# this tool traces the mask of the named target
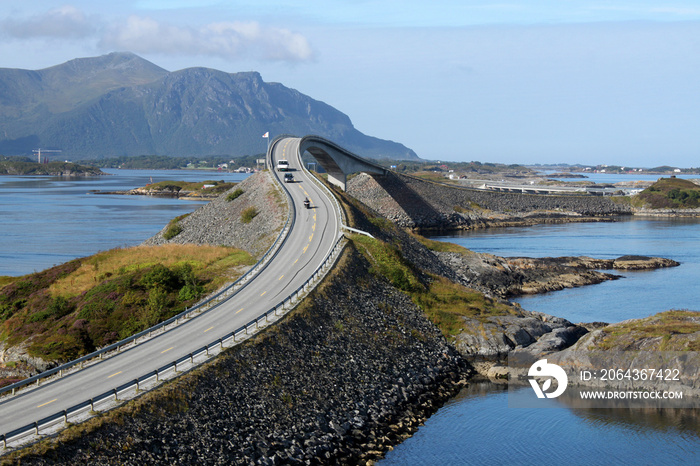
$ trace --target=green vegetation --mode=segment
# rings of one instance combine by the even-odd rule
[[[258,214],[259,213],[257,209],[253,206],[252,206],[243,210],[241,214],[241,221],[246,224],[251,222]]]
[[[234,191],[227,195],[226,199],[229,203],[230,202],[236,199],[244,193],[243,189],[238,188],[234,190]]]
[[[65,174],[69,173],[73,176],[96,176],[106,174],[97,168],[90,166],[79,165],[71,162],[63,162],[55,161],[47,163],[40,163],[34,162],[26,157],[0,157],[0,175],[52,175]]]
[[[635,197],[632,202],[635,207],[648,207],[653,209],[672,208],[695,208],[700,207],[700,186],[690,181],[676,178],[661,178],[661,179]]]
[[[411,173],[411,175],[422,179],[435,182],[455,184],[457,183],[457,180],[452,180],[444,176],[441,172],[433,171],[420,171]]]
[[[410,233],[413,237],[430,250],[438,252],[457,252],[463,254],[473,254],[473,252],[459,245],[453,243],[441,241],[432,240],[421,235],[413,233]]]
[[[191,214],[187,213],[177,217],[173,219],[169,222],[163,235],[163,239],[169,240],[173,238],[182,232],[182,228],[179,222]]]
[[[125,156],[89,160],[90,164],[103,168],[140,169],[195,169],[199,168],[212,170],[217,168],[220,164],[228,164],[230,168],[248,167],[251,168],[256,167],[256,160],[265,157],[264,153],[255,155],[237,156],[208,156],[202,160],[192,160],[182,157],[155,155]]]
[[[169,224],[166,230],[163,234],[163,238],[167,240],[169,240],[173,238],[182,232],[182,228],[179,223],[175,222],[176,223],[169,223]]]
[[[28,341],[28,354],[50,360],[63,361],[73,359],[145,329],[184,310],[185,306],[192,306],[200,297],[217,289],[229,279],[233,268],[254,263],[254,258],[244,251],[226,247],[181,245],[167,245],[155,247],[139,247],[106,251],[89,257],[74,260],[41,272],[5,280],[0,292],[0,337],[11,345]]]
[[[700,312],[679,310],[673,310],[660,313],[650,317],[611,325],[603,328],[603,337],[595,342],[594,346],[588,349],[598,350],[616,349],[620,350],[633,349],[643,339],[654,338],[658,339],[654,346],[645,345],[644,350],[675,351],[700,351],[700,345],[700,324],[698,320]]]
[[[233,188],[237,183],[209,180],[197,182],[191,182],[166,180],[161,182],[150,184],[140,189],[155,193],[188,193],[189,196],[199,196],[210,197],[217,196]]]
[[[358,235],[351,235],[351,241],[371,264],[370,271],[373,275],[385,278],[397,288],[407,293],[416,305],[420,307],[431,321],[436,324],[448,339],[460,333],[464,327],[463,316],[484,321],[488,316],[514,314],[514,308],[487,297],[477,291],[452,282],[442,277],[421,274],[406,261],[397,247],[380,240]],[[431,240],[423,238],[430,244]]]

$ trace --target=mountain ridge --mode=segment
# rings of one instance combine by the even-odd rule
[[[0,68],[0,149],[2,155],[27,155],[37,147],[62,149],[63,156],[93,158],[108,156],[159,155],[187,156],[228,155],[234,156],[260,153],[266,149],[262,134],[316,134],[333,140],[359,155],[372,158],[418,159],[413,151],[398,143],[368,136],[355,129],[349,117],[331,106],[278,83],[264,81],[258,71],[231,73],[203,67],[194,67],[170,72],[130,52],[115,52],[98,57],[74,59],[62,64],[36,71]]]

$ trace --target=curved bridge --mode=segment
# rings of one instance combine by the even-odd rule
[[[301,138],[299,145],[299,154],[302,155],[308,151],[318,162],[328,174],[328,181],[346,191],[346,185],[347,175],[358,172],[363,172],[375,174],[385,175],[387,170],[379,165],[362,158],[344,149],[331,141],[318,136],[309,135]]]

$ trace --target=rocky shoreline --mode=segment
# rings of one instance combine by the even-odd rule
[[[448,339],[407,294],[374,273],[374,268],[350,241],[334,271],[289,315],[254,338],[225,352],[221,357],[120,408],[70,428],[32,448],[0,460],[28,464],[84,463],[99,464],[138,464],[164,462],[170,464],[365,464],[379,459],[389,449],[413,433],[423,421],[463,387],[474,373],[489,374],[510,350],[521,348],[548,353],[565,349],[606,324],[578,324],[511,306],[507,315],[486,315],[462,319],[462,332]],[[400,256],[425,282],[441,276],[500,299],[517,294],[576,286],[617,277],[598,270],[616,268],[674,266],[663,259],[625,256],[612,261],[586,258],[506,258],[469,252],[435,252],[395,225],[413,228],[417,223],[390,222],[367,211],[364,205],[346,196],[344,206],[353,226],[366,231],[400,251]],[[146,243],[182,242],[231,245],[259,254],[264,248],[261,238],[275,236],[286,208],[268,174],[253,175],[240,185],[244,193],[233,203],[224,195],[177,222],[180,232],[166,240],[167,227]],[[271,214],[255,217],[260,223],[243,224],[239,220],[241,208],[253,206]],[[613,207],[601,216],[615,215]]]

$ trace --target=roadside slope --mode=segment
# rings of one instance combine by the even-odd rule
[[[275,185],[269,172],[263,171],[252,175],[233,188],[189,215],[173,220],[157,234],[143,243],[145,245],[156,245],[169,243],[230,246],[245,250],[259,259],[274,241],[285,222],[288,208],[286,198],[279,187]]]

